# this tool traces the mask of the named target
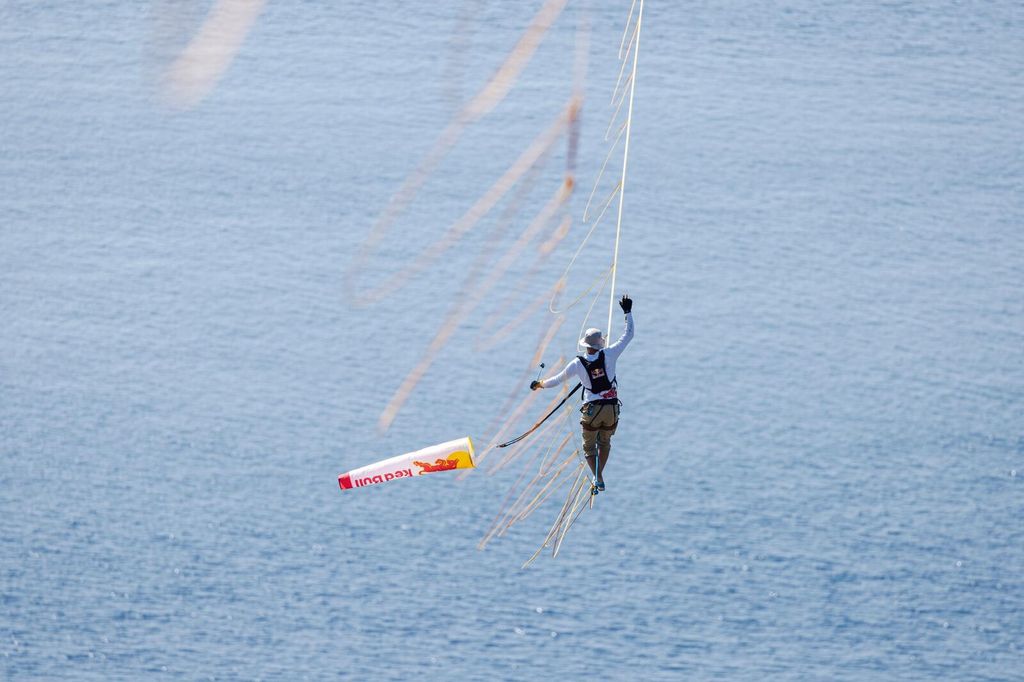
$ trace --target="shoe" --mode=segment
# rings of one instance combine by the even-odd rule
[[[595,496],[599,493],[599,489],[597,485],[592,485],[590,491],[591,496]]]
[[[597,485],[596,486],[598,491],[604,491],[605,489],[605,483],[602,481],[598,481]]]

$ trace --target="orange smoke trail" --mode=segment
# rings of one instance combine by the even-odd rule
[[[246,37],[265,6],[265,0],[218,0],[194,38],[168,68],[164,76],[164,93],[172,104],[183,109],[191,108],[209,94],[234,59]]]
[[[564,9],[567,0],[547,0],[535,16],[530,25],[494,74],[471,101],[460,110],[440,135],[431,149],[413,172],[408,176],[371,229],[369,236],[364,240],[354,261],[346,274],[345,289],[355,293],[357,277],[365,267],[366,261],[375,251],[380,242],[399,216],[403,213],[441,161],[458,141],[466,127],[491,111],[502,101],[532,57],[544,36]]]
[[[557,210],[564,205],[572,191],[571,181],[561,185],[553,196],[496,265],[489,270],[487,279],[473,290],[472,297],[462,304],[457,304],[442,325],[421,359],[409,373],[381,415],[378,424],[381,431],[388,428],[416,386],[423,377],[444,345],[456,330],[461,320],[475,309],[483,298],[497,283],[518,258],[520,253],[526,246],[550,220]]]
[[[542,132],[506,171],[445,233],[419,254],[413,262],[392,275],[382,284],[362,294],[359,298],[365,306],[378,301],[393,293],[411,278],[428,267],[431,263],[453,245],[491,211],[498,203],[516,184],[548,151],[562,133],[567,123],[565,116],[560,115],[549,128]]]

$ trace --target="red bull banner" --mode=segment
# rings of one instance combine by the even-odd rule
[[[363,487],[433,473],[475,467],[473,446],[470,437],[465,437],[390,458],[341,474],[338,479],[340,488],[344,490]]]

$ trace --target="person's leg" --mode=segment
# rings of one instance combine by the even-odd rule
[[[581,417],[581,421],[583,448],[586,460],[592,472],[596,473],[595,465],[598,453],[598,449],[597,442],[599,431],[593,429],[593,422],[599,411],[598,406],[586,405],[582,408]]]
[[[600,423],[600,429],[597,433],[598,465],[596,475],[598,482],[603,484],[603,471],[610,455],[611,445],[611,438],[614,434],[617,427],[619,410],[618,406],[614,405],[607,408],[601,416]]]
[[[602,431],[599,436],[597,445],[598,449],[598,465],[597,476],[598,482],[603,483],[603,472],[609,457],[611,448],[610,437],[606,432]]]
[[[590,469],[592,473],[596,473],[595,470],[595,463],[597,459],[596,455],[586,455],[585,457],[587,464]]]

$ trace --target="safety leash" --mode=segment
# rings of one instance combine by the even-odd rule
[[[535,424],[527,431],[519,436],[504,443],[497,445],[498,448],[503,448],[516,443],[524,439],[535,431],[548,419],[563,406],[572,395],[582,387],[582,383],[578,383],[562,400],[558,405],[554,408],[542,419]]]

